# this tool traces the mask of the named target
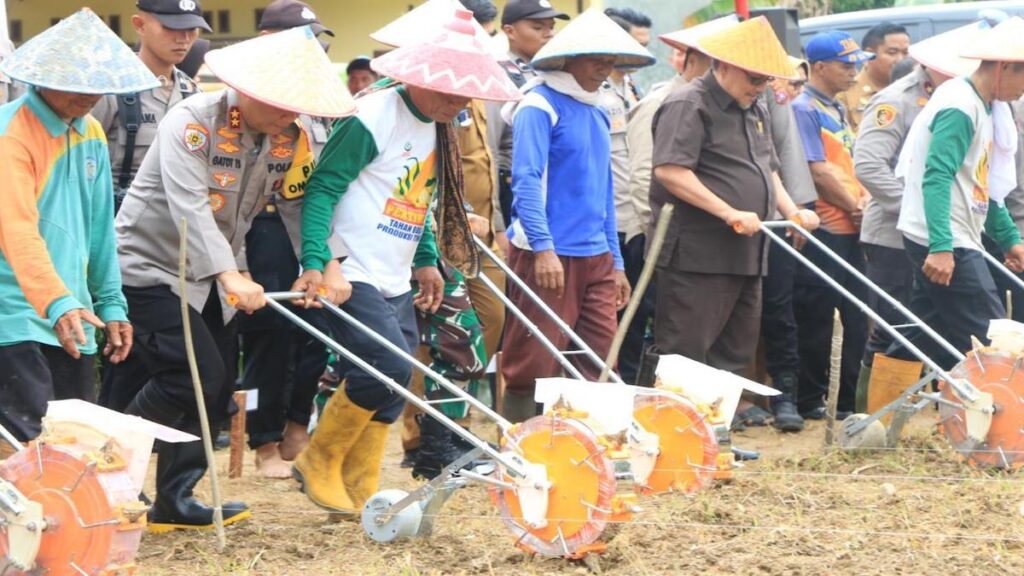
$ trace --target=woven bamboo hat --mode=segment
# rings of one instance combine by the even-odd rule
[[[766,17],[760,16],[698,39],[696,49],[713,59],[735,66],[751,73],[796,81],[799,77]]]
[[[735,13],[722,17],[659,36],[659,39],[666,44],[683,52],[695,47],[699,39],[705,36],[716,33],[734,26],[740,22]]]
[[[644,47],[599,9],[591,8],[572,20],[536,53],[530,65],[537,70],[550,71],[561,70],[567,58],[582,56],[616,56],[615,67],[626,69],[636,69],[654,64],[656,60]]]
[[[943,75],[953,77],[969,75],[978,67],[978,60],[966,58],[960,56],[964,46],[971,46],[982,32],[991,28],[988,24],[982,21],[969,24],[929,38],[911,45],[909,51],[909,56],[922,65]]]
[[[1024,62],[1024,19],[1015,15],[990,29],[979,31],[974,42],[961,50],[960,56],[964,58],[985,61],[1010,62]]]
[[[160,86],[160,82],[122,40],[110,30],[102,20],[88,8],[83,8],[26,42],[3,61],[1,70],[7,77],[38,87],[82,94],[116,94],[146,91]]]
[[[355,102],[333,68],[326,54],[308,25],[271,34],[259,36],[227,47],[208,52],[205,59],[212,73],[237,91],[276,108],[318,117],[339,117],[353,114],[356,109]]]
[[[472,13],[462,8],[454,11],[448,21],[434,37],[427,41],[408,44],[372,60],[371,66],[377,73],[403,83],[432,91],[483,100],[500,101],[511,101],[521,99],[521,93],[497,63],[488,47],[476,34],[472,23]]]
[[[376,31],[370,34],[370,38],[383,44],[395,47],[399,47],[415,42],[429,40],[433,37],[451,21],[456,10],[464,9],[463,5],[457,0],[427,0],[427,1]],[[475,20],[471,18],[470,24],[473,28],[474,34],[485,46],[489,46],[492,39]]]

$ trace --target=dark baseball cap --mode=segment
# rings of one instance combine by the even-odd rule
[[[550,0],[509,0],[504,9],[502,14],[501,23],[503,25],[511,24],[524,19],[537,19],[556,18],[564,20],[569,20],[568,15],[553,8]]]
[[[258,30],[284,30],[309,25],[315,35],[326,34],[332,37],[336,34],[330,29],[324,27],[313,10],[305,3],[298,0],[274,0],[264,10],[258,26]]]
[[[164,27],[173,30],[185,30],[198,28],[211,33],[212,29],[203,17],[199,0],[137,0],[137,9],[153,14]]]

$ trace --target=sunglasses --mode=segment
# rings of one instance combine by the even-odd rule
[[[748,72],[744,71],[749,82],[753,87],[763,86],[772,81],[775,77],[767,76],[759,76],[751,74]]]

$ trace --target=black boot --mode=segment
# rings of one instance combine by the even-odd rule
[[[797,375],[792,373],[783,373],[773,378],[773,386],[782,393],[771,398],[771,405],[774,415],[773,425],[782,432],[798,432],[804,430],[804,420],[798,412],[794,399],[797,395],[798,379]]]
[[[420,418],[420,446],[412,473],[413,478],[431,480],[438,476],[443,468],[462,455],[454,446],[452,442],[453,433],[445,426],[434,418],[423,414]]]
[[[202,441],[179,443],[160,443],[156,475],[157,493],[154,503],[148,514],[149,532],[160,533],[180,529],[214,529],[213,508],[203,504],[193,497],[193,489],[208,469]],[[251,513],[245,504],[240,502],[226,502],[221,506],[225,526],[250,517]]]

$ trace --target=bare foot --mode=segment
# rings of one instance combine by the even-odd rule
[[[289,420],[286,424],[282,441],[279,445],[279,454],[282,459],[286,461],[293,461],[309,442],[309,436],[306,426]]]
[[[258,447],[256,450],[255,462],[258,473],[265,478],[280,479],[285,479],[291,477],[291,465],[284,461],[281,456],[277,443],[269,443]]]

